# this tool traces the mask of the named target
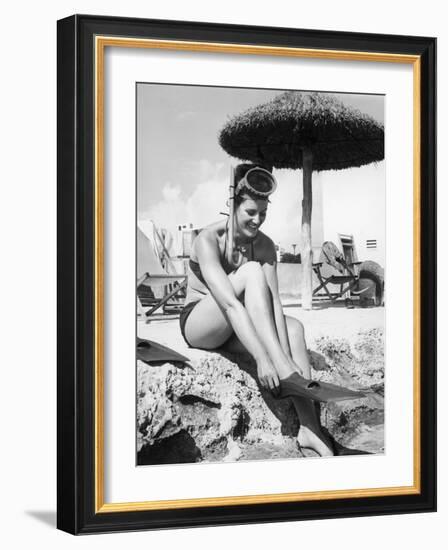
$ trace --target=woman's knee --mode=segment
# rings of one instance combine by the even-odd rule
[[[244,277],[245,282],[255,282],[266,283],[265,275],[261,264],[255,261],[248,261],[238,268],[238,273]]]
[[[259,283],[261,285],[267,284],[263,270],[260,264],[254,261],[250,261],[243,264],[235,271],[228,276],[236,295],[240,300],[244,298],[244,294],[247,286]]]

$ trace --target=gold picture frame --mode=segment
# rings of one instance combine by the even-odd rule
[[[88,335],[74,342],[72,348],[59,356],[59,458],[58,527],[73,533],[97,532],[166,526],[221,524],[316,517],[331,517],[342,503],[347,503],[347,516],[379,513],[387,507],[394,512],[434,509],[435,435],[433,403],[427,396],[434,398],[434,356],[428,357],[428,348],[435,349],[434,334],[427,329],[435,323],[434,314],[422,307],[423,293],[435,294],[435,288],[429,284],[428,271],[436,264],[433,238],[435,177],[434,172],[435,138],[430,129],[434,124],[435,39],[354,35],[313,31],[311,39],[305,31],[220,25],[216,40],[210,41],[208,24],[162,22],[81,16],[74,16],[59,22],[59,79],[58,112],[61,125],[59,136],[59,231],[61,247],[59,261],[64,278],[60,286],[59,305],[60,346],[68,339],[80,317],[89,316]],[[284,56],[316,59],[408,64],[413,68],[413,178],[414,258],[413,273],[414,323],[413,373],[414,389],[413,446],[414,480],[411,486],[345,490],[112,503],[105,502],[104,431],[104,230],[105,205],[104,135],[105,53],[109,47],[252,55]],[[69,198],[76,194],[76,185],[91,188],[76,204],[77,213],[70,209]],[[75,257],[86,258],[84,271],[74,273]],[[73,168],[80,154],[88,149],[91,155],[83,154],[85,166],[77,171]],[[72,301],[67,321],[67,295],[75,296],[78,302]],[[89,286],[89,280],[92,284],[90,291],[76,292],[79,285]],[[69,384],[67,380],[67,354],[71,354]],[[90,176],[80,184],[81,172]],[[235,30],[242,42],[234,43]],[[71,220],[72,228],[67,232],[67,219]],[[74,232],[81,236],[73,245]],[[71,171],[68,185],[66,171]],[[76,506],[83,513],[74,514]],[[422,138],[427,145],[422,151]],[[90,222],[81,226],[86,217]]]

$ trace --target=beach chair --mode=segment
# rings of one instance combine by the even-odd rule
[[[147,319],[154,313],[161,308],[164,314],[180,313],[183,307],[185,298],[185,292],[187,285],[187,275],[173,275],[144,273],[137,282],[138,313],[142,316],[143,312]],[[164,292],[163,296],[159,298],[154,295],[153,287],[164,287]],[[144,307],[149,307],[145,312]]]
[[[183,307],[188,276],[184,273],[173,273],[175,267],[161,236],[156,227],[146,226],[144,233],[140,225],[137,228],[137,314],[143,319],[148,320],[153,314],[161,309],[163,314],[178,314]],[[155,246],[160,238],[159,247]]]
[[[344,256],[333,242],[325,241],[322,246],[320,262],[313,263],[313,270],[320,284],[313,291],[313,298],[320,298],[328,299],[333,303],[341,297],[346,297],[346,305],[353,308],[352,295],[358,295],[368,289],[364,289],[359,292],[357,290],[359,279],[358,268],[361,262],[356,261],[348,262]],[[329,285],[340,287],[336,291]]]

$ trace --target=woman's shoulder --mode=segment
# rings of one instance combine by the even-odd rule
[[[226,224],[224,219],[206,226],[200,230],[198,234],[197,239],[209,240],[212,239],[212,240],[225,234],[226,228]]]
[[[225,226],[225,219],[223,222],[222,220],[206,226],[200,230],[193,243],[192,248],[193,252],[196,252],[197,247],[203,245],[204,243],[211,244],[215,244],[219,243],[219,239],[225,234],[226,224]]]

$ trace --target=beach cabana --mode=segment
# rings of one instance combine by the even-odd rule
[[[312,171],[339,170],[361,166],[380,161],[384,158],[384,127],[369,116],[356,109],[347,106],[335,96],[327,93],[290,91],[280,94],[271,101],[249,109],[229,120],[220,132],[219,143],[228,154],[238,159],[262,164],[270,168],[302,170],[303,193],[301,227],[302,295],[302,307],[309,310],[312,306],[312,257],[311,234],[312,198]]]

